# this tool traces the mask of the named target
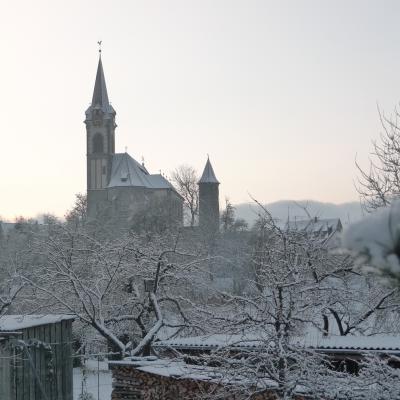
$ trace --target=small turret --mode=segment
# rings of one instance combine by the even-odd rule
[[[219,182],[216,177],[209,158],[208,158],[202,175],[198,183],[199,187],[199,226],[204,229],[210,232],[217,232],[219,229],[219,221],[220,217],[219,212]]]

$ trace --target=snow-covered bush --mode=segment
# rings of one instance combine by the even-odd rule
[[[361,264],[366,265],[365,269],[373,270],[385,278],[395,282],[398,286],[400,282],[400,202],[396,201],[390,206],[379,209],[362,220],[353,224],[344,232],[342,240],[343,247],[351,251],[358,256]]]

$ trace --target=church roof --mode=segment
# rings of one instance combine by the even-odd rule
[[[198,183],[214,183],[219,184],[219,182],[216,177],[212,166],[210,161],[209,158],[208,158],[202,175]]]
[[[171,183],[160,174],[150,174],[144,166],[138,162],[127,153],[118,153],[113,155],[112,162],[111,178],[108,186],[109,188],[116,187],[142,187],[150,189],[170,189],[175,190]]]
[[[95,83],[91,105],[87,111],[88,112],[93,109],[101,109],[105,113],[115,113],[115,112],[109,101],[108,95],[102,63],[101,56],[99,59]]]

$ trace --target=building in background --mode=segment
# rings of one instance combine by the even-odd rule
[[[219,229],[220,218],[219,209],[219,185],[220,183],[217,179],[210,161],[208,158],[202,175],[198,183],[199,187],[199,225],[202,230],[213,232],[217,232]]]
[[[143,163],[138,162],[126,152],[120,153],[115,153],[115,130],[117,126],[115,121],[116,113],[109,101],[100,53],[92,101],[86,112],[85,120],[87,136],[87,211],[89,220],[112,218],[120,227],[132,225],[138,216],[140,221],[135,222],[145,224],[163,218],[168,225],[182,225],[183,217],[183,199],[168,180],[160,174],[150,174]],[[149,221],[144,221],[142,216],[149,216]]]

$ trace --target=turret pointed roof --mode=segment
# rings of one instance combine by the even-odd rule
[[[109,101],[104,74],[101,57],[99,59],[96,77],[92,101],[92,106],[99,105],[103,108],[109,106]]]
[[[218,184],[220,183],[217,179],[214,172],[213,168],[209,159],[209,157],[208,157],[203,173],[198,183],[200,184],[203,183],[211,183]]]

